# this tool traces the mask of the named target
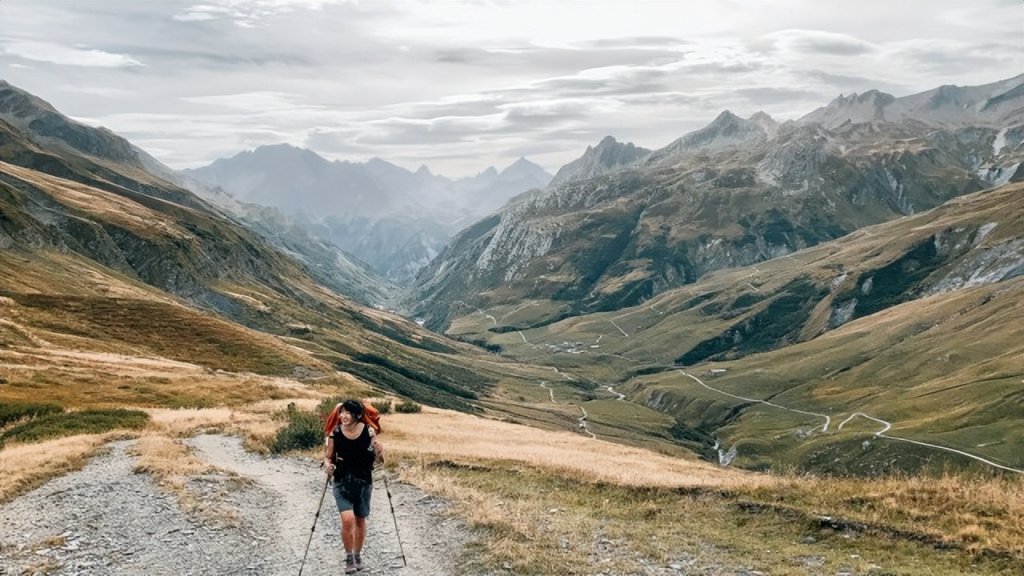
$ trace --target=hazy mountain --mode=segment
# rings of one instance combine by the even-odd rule
[[[589,146],[581,157],[561,167],[549,184],[551,186],[556,186],[572,180],[586,179],[606,174],[619,169],[632,167],[649,154],[650,150],[634,146],[632,143],[618,143],[613,136],[607,136],[595,147]]]
[[[370,265],[379,273],[395,281],[408,280],[422,266],[433,258],[459,229],[503,205],[509,198],[528,190],[545,186],[551,178],[540,167],[522,158],[499,173],[492,168],[473,178],[454,180],[432,174],[425,165],[414,173],[378,158],[364,163],[329,161],[311,151],[284,144],[260,147],[198,169],[185,171],[187,176],[221,188],[239,200],[278,208],[306,225],[316,228],[318,235]]]
[[[975,88],[941,89],[889,101],[874,93],[849,109],[905,110],[893,121],[871,113],[872,121],[822,124],[817,115],[778,125],[761,113],[745,120],[725,111],[709,124],[648,155],[640,166],[582,180],[573,180],[523,196],[494,215],[463,231],[417,279],[419,286],[410,300],[433,326],[445,326],[451,319],[451,305],[464,302],[478,308],[534,300],[550,302],[548,319],[581,312],[614,309],[635,304],[671,288],[693,282],[712,271],[759,262],[842,236],[859,228],[932,208],[956,196],[1021,177],[1024,151],[1023,77]],[[974,107],[953,123],[950,100]]]
[[[985,85],[972,87],[944,86],[918,94],[900,98],[875,90],[848,96],[840,95],[828,105],[811,112],[800,119],[800,123],[817,123],[832,130],[847,122],[858,124],[877,122],[897,123],[910,121],[943,128],[973,127],[1000,128],[1021,124],[1022,112],[1021,100],[1024,96],[1024,74],[1013,78]]]
[[[769,116],[761,112],[749,119],[743,119],[725,110],[708,126],[685,135],[667,146],[652,153],[647,160],[647,164],[668,164],[698,152],[712,152],[744,146],[752,146],[768,140],[778,127]]]

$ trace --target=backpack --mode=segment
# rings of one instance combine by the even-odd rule
[[[372,428],[375,434],[381,433],[380,415],[378,410],[368,401],[363,401],[363,414],[360,421]],[[340,413],[342,404],[338,403],[325,419],[324,433],[328,437],[340,422]]]

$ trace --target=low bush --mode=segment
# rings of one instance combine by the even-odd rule
[[[122,428],[139,429],[145,426],[149,420],[149,415],[143,411],[123,409],[92,409],[84,411],[52,413],[33,418],[26,422],[14,426],[0,435],[0,446],[9,441],[30,442],[51,438],[70,436],[80,434],[96,434]]]
[[[55,404],[33,403],[4,403],[0,405],[0,428],[2,428],[19,421],[59,413],[63,411],[62,407]]]
[[[410,400],[406,400],[408,401],[403,401],[396,404],[395,407],[396,412],[401,413],[419,413],[422,409],[422,405]]]
[[[293,450],[303,450],[319,446],[323,443],[323,418],[320,414],[298,410],[294,404],[289,404],[284,417],[287,421],[286,425],[278,431],[270,450],[275,453],[280,453]],[[333,408],[334,402],[329,406]]]

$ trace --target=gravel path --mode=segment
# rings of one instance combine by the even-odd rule
[[[134,458],[127,452],[133,441],[113,442],[105,454],[93,458],[84,469],[58,478],[0,507],[0,575],[204,575],[297,575],[326,479],[313,460],[262,456],[245,452],[238,439],[220,435],[202,435],[188,440],[199,457],[224,471],[193,478],[186,487],[200,504],[190,511],[183,510],[177,498],[162,491],[147,474],[133,474]],[[388,482],[408,566],[404,567],[384,484],[378,472],[363,556],[367,566],[361,575],[453,576],[456,560],[470,535],[458,520],[443,515],[445,504],[404,483]],[[331,494],[325,497],[303,572],[304,576],[340,575],[342,556],[338,517]]]

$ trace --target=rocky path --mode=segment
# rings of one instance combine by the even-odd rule
[[[245,452],[237,439],[219,435],[203,435],[188,440],[198,456],[221,470],[192,479],[186,487],[199,503],[199,509],[184,510],[176,497],[161,490],[148,475],[133,473],[134,459],[129,452],[132,441],[115,442],[80,471],[56,479],[0,507],[0,575],[209,575],[297,575],[324,486],[325,475],[308,459],[265,457]],[[462,524],[442,514],[445,504],[404,483],[388,482],[401,536],[400,550],[384,484],[378,472],[364,553],[367,568],[360,574],[454,575],[455,561],[470,536]],[[302,574],[312,576],[339,575],[342,556],[334,498],[326,494]],[[403,568],[401,548],[408,564]]]

